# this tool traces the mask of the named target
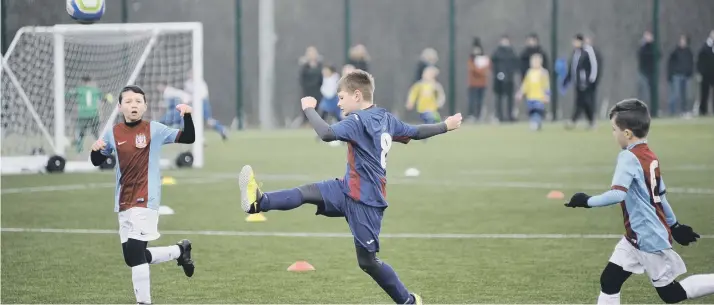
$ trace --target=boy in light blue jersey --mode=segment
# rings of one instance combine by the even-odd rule
[[[184,121],[184,130],[179,130],[153,121],[143,120],[147,107],[146,93],[138,86],[130,85],[123,88],[119,94],[118,107],[124,117],[124,122],[116,124],[92,145],[91,161],[94,166],[99,166],[111,155],[116,156],[116,184],[114,198],[114,211],[118,213],[119,235],[125,263],[131,268],[131,276],[137,304],[151,304],[149,264],[156,264],[174,260],[182,267],[186,276],[190,277],[194,274],[195,266],[191,255],[192,243],[184,238],[175,245],[162,247],[148,247],[148,243],[157,239],[162,235],[158,232],[159,208],[161,201],[161,186],[159,161],[162,145],[177,143],[190,144],[195,142],[195,132],[191,115],[192,108],[185,104],[180,104],[175,108]]]
[[[586,208],[607,206],[620,203],[624,217],[625,235],[616,246],[610,259],[601,276],[601,292],[598,298],[598,304],[620,304],[620,289],[632,273],[641,274],[646,272],[661,299],[667,303],[676,303],[686,300],[714,294],[714,274],[692,275],[679,282],[675,279],[686,272],[686,267],[680,256],[672,248],[672,238],[684,246],[696,241],[700,236],[689,227],[678,223],[675,215],[665,196],[666,189],[660,173],[658,157],[649,149],[646,139],[650,124],[650,116],[647,106],[641,101],[634,99],[627,99],[616,104],[610,112],[610,117],[614,136],[623,150],[619,153],[611,190],[596,196],[589,196],[583,193],[576,193],[565,206]]]

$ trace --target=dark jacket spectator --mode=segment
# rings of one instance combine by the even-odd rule
[[[702,76],[702,78],[714,79],[714,29],[709,37],[702,46],[698,53],[697,66],[698,71]]]
[[[599,68],[597,58],[594,49],[589,45],[583,43],[580,39],[581,46],[575,48],[570,58],[569,69],[564,81],[567,86],[573,79],[577,90],[584,91],[584,90],[593,88],[595,83],[599,77]]]
[[[667,76],[668,81],[671,81],[674,75],[680,75],[688,77],[692,76],[694,72],[694,56],[692,51],[687,44],[683,45],[680,44],[670,53],[667,64]]]
[[[652,75],[657,61],[656,54],[657,56],[657,49],[650,32],[646,32],[638,52],[639,72],[646,75]]]
[[[365,45],[359,44],[351,48],[349,52],[349,58],[348,63],[358,69],[369,72],[369,65],[370,57],[367,51]]]
[[[698,60],[697,65],[698,71],[701,75],[700,92],[700,100],[699,115],[702,116],[708,114],[709,95],[711,90],[714,90],[714,30],[712,30],[709,36],[700,50],[698,54]]]
[[[642,100],[647,102],[651,101],[652,96],[656,94],[654,91],[655,80],[654,73],[658,60],[657,56],[658,50],[651,32],[645,31],[637,54],[639,66],[638,97]]]
[[[323,80],[322,69],[322,62],[319,53],[315,47],[312,46],[307,48],[305,56],[300,59],[300,77],[299,79],[301,88],[304,96],[310,96],[315,97],[319,102],[322,98],[320,90]]]
[[[520,62],[518,57],[512,47],[508,36],[502,36],[498,47],[494,52],[491,57],[493,80],[493,89],[496,96],[496,115],[500,122],[510,122],[515,121],[513,114],[514,84],[515,75],[520,71]]]
[[[688,82],[694,71],[694,56],[689,46],[689,40],[687,36],[681,35],[678,44],[669,56],[667,63],[667,79],[669,83],[669,115],[675,116],[681,113],[688,113],[687,96],[687,92]]]
[[[573,40],[573,52],[570,58],[568,71],[564,80],[564,86],[567,86],[572,81],[575,85],[575,109],[567,128],[572,128],[583,113],[589,123],[589,128],[594,128],[595,98],[595,85],[598,78],[599,72],[598,62],[593,47],[584,43],[584,36],[578,33]]]
[[[598,49],[594,45],[591,37],[587,36],[584,40],[585,44],[591,47],[594,54],[595,59],[597,63],[597,70],[598,70],[595,77],[595,81],[592,84],[594,88],[598,88],[597,87],[601,78],[598,76],[603,75],[603,65],[604,67],[602,56]]]
[[[526,46],[521,53],[520,58],[520,69],[521,77],[523,78],[530,67],[530,59],[533,54],[540,54],[543,60],[543,68],[544,68],[550,71],[550,62],[547,53],[544,51],[539,43],[539,38],[534,32],[527,37],[526,42]]]
[[[520,71],[520,62],[515,52],[511,46],[501,44],[494,52],[491,57],[493,75],[494,77],[494,82],[514,83],[514,75]]]

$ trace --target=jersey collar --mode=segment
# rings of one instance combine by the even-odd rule
[[[124,123],[126,126],[131,128],[136,126],[140,124],[142,121],[140,118],[139,120],[132,122],[127,122],[125,121]]]
[[[626,149],[629,150],[630,150],[636,146],[642,144],[646,144],[647,142],[647,140],[641,140],[639,141],[638,141],[627,146]]]

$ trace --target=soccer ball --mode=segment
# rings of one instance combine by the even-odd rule
[[[71,18],[82,24],[90,24],[100,20],[103,15],[105,11],[105,0],[66,0],[66,9]]]

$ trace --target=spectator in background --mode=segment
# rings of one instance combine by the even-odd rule
[[[521,78],[523,79],[531,66],[530,62],[533,54],[540,54],[542,58],[542,65],[547,71],[550,64],[548,56],[539,43],[539,39],[536,33],[532,33],[527,36],[526,41],[526,46],[521,53],[520,58],[520,68]]]
[[[593,87],[593,109],[597,109],[597,88],[599,84],[600,77],[598,76],[603,75],[603,64],[602,57],[598,49],[594,46],[592,36],[584,36],[584,43],[589,46],[593,51],[596,60],[597,66],[597,72],[595,80],[592,85]]]
[[[334,67],[330,65],[325,65],[322,70],[323,79],[321,87],[322,100],[319,104],[319,111],[331,115],[339,122],[342,118],[341,111],[338,105],[338,98],[337,94],[338,88],[338,83],[340,79],[340,75],[336,71]]]
[[[709,96],[710,90],[714,89],[714,30],[712,30],[698,54],[697,65],[698,71],[700,74],[701,79],[700,88],[700,96],[699,115],[702,116],[707,115],[708,111]]]
[[[184,84],[184,90],[193,97],[194,94],[198,96],[198,99],[193,101],[193,103],[202,103],[203,109],[203,115],[204,123],[219,133],[224,141],[227,140],[227,129],[217,120],[212,115],[212,111],[211,104],[209,100],[209,92],[207,84],[204,79],[198,80],[198,86],[194,88],[193,71],[189,70],[187,74],[187,78]]]
[[[567,75],[564,80],[564,86],[567,86],[571,81],[574,82],[576,99],[574,112],[570,122],[566,126],[567,129],[573,128],[582,113],[584,113],[589,122],[589,128],[594,128],[594,96],[595,84],[599,76],[598,65],[594,50],[591,46],[584,43],[584,36],[578,33],[573,40],[573,52],[571,56]]]
[[[323,98],[320,90],[323,81],[322,68],[322,60],[317,48],[313,46],[309,46],[306,50],[305,55],[299,59],[300,69],[300,75],[299,80],[302,91],[302,96],[313,96],[318,102]],[[326,113],[321,113],[324,119]],[[304,121],[306,121],[305,117]]]
[[[542,126],[542,122],[545,115],[545,104],[550,103],[550,86],[549,73],[547,69],[543,68],[542,64],[543,58],[540,53],[535,53],[531,56],[530,63],[530,67],[523,79],[521,86],[516,95],[517,100],[522,100],[525,96],[530,122],[531,131],[541,130]]]
[[[650,103],[651,101],[651,97],[657,93],[653,92],[655,79],[654,74],[655,67],[657,63],[657,48],[654,42],[653,36],[650,31],[644,31],[638,52],[639,73],[638,94],[640,100]]]
[[[435,66],[438,61],[438,54],[436,50],[432,48],[427,48],[422,51],[415,75],[414,82],[420,81],[422,77],[424,69],[430,66]]]
[[[370,59],[370,57],[365,46],[361,44],[357,44],[351,48],[350,47],[348,64],[349,64],[358,69],[368,72],[369,70],[368,66]]]
[[[498,47],[491,56],[492,70],[494,78],[493,83],[493,89],[496,96],[496,113],[497,117],[500,122],[510,122],[515,121],[513,117],[514,82],[515,74],[519,72],[520,66],[519,59],[512,47],[509,37],[505,35],[502,36]],[[503,105],[505,98],[505,105]]]
[[[480,119],[484,96],[486,90],[487,80],[490,68],[490,59],[486,56],[485,56],[479,39],[475,37],[471,55],[469,56],[468,67],[468,120],[475,121]]]
[[[669,85],[669,114],[672,116],[687,112],[687,96],[686,91],[689,80],[693,74],[694,70],[694,56],[689,45],[689,38],[685,35],[681,35],[679,39],[678,44],[670,54],[667,63],[667,78]]]
[[[438,67],[430,66],[424,69],[422,78],[410,88],[408,100],[406,104],[406,109],[411,110],[415,108],[423,122],[427,124],[431,124],[442,121],[441,120],[438,110],[444,105],[445,99],[445,93],[441,84],[436,79],[439,73]]]
[[[347,64],[342,67],[342,73],[341,75],[343,76],[348,74],[355,70],[356,70],[355,66],[354,66],[350,64]]]

